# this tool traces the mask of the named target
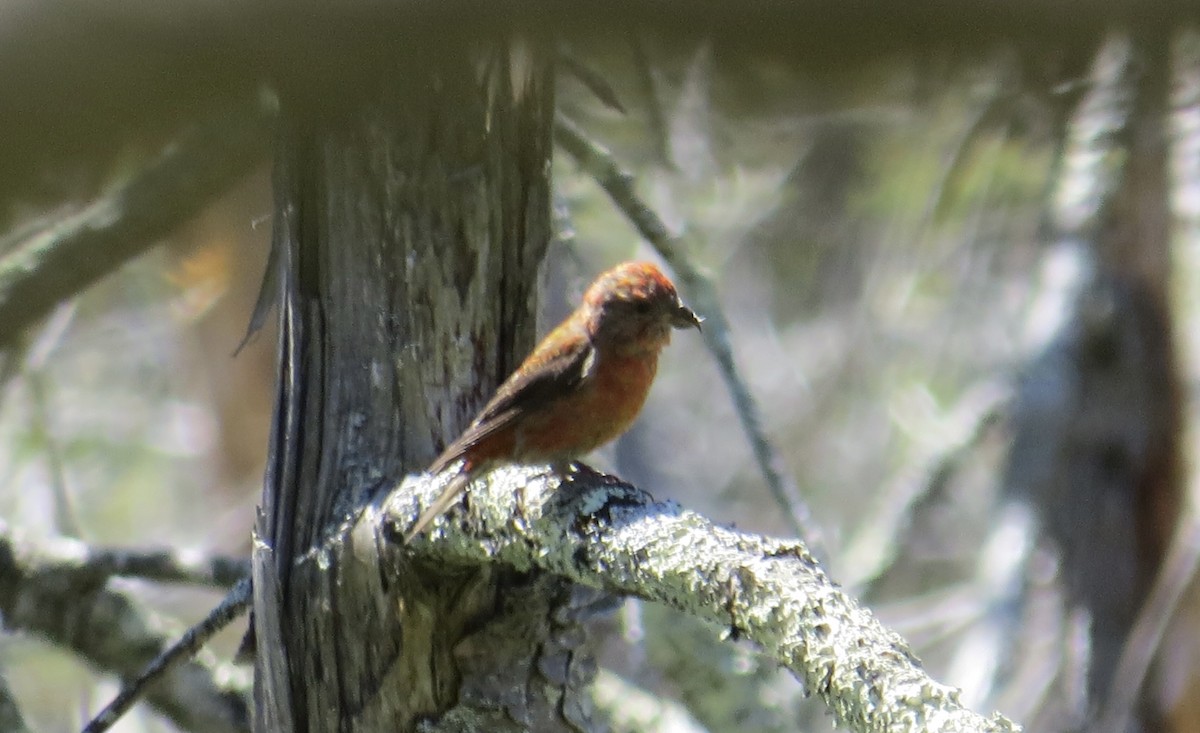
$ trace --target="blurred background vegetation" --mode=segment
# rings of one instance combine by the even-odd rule
[[[1088,528],[1105,506],[1074,502],[1051,518],[1013,452],[1028,425],[1029,389],[1057,391],[1062,405],[1079,386],[1046,365],[1069,354],[1087,273],[1111,266],[1096,230],[1062,224],[1080,131],[1101,123],[1083,115],[1109,35],[1081,33],[1051,45],[1000,32],[977,43],[894,40],[841,64],[826,46],[801,51],[774,37],[765,47],[693,29],[673,35],[660,28],[594,35],[571,29],[564,37],[557,105],[635,176],[637,192],[675,230],[689,232],[693,259],[713,277],[730,320],[735,354],[772,438],[820,528],[831,574],[911,642],[936,679],[964,688],[965,703],[984,712],[996,708],[1033,730],[1081,730],[1100,714],[1115,661],[1104,655],[1091,595],[1069,579],[1074,552],[1055,522],[1077,525],[1097,543],[1111,536],[1137,575],[1118,614],[1117,649],[1147,595],[1191,484],[1185,470],[1167,482],[1176,510],[1152,540]],[[240,155],[203,199],[186,202],[122,265],[99,248],[88,256],[105,276],[66,297],[18,337],[7,331],[0,413],[0,521],[33,542],[68,535],[100,546],[173,547],[203,553],[245,557],[262,475],[274,385],[274,337],[270,324],[237,353],[258,293],[270,239],[269,135],[252,155]],[[152,13],[75,20],[9,17],[7,58],[26,60],[0,87],[8,107],[0,121],[12,144],[0,156],[1,259],[135,180],[190,129],[240,97],[271,100],[267,79],[220,60],[223,50]],[[662,497],[748,531],[788,535],[789,523],[767,489],[717,370],[700,339],[680,334],[664,357],[658,381],[637,427],[593,462]],[[650,692],[680,700],[706,730],[790,730],[827,725],[790,678],[732,642],[718,649],[664,609],[628,602],[612,621],[600,664]],[[1166,296],[1170,317],[1152,322],[1173,348],[1164,380],[1190,388],[1195,379],[1197,236],[1200,224],[1200,41],[1193,31],[1164,34],[1171,56],[1149,61],[1133,43],[1131,88],[1160,72],[1168,84],[1159,106],[1173,234],[1161,244],[1171,265],[1149,290]],[[560,153],[552,171],[563,231],[545,266],[545,324],[558,321],[597,271],[623,259],[656,257],[591,178]],[[0,640],[0,667],[32,730],[71,730],[115,693],[115,679],[46,638],[12,627]],[[1141,730],[1200,730],[1191,694],[1199,655],[1195,606],[1186,594],[1138,713]],[[170,637],[204,615],[223,591],[131,579],[114,579]],[[1106,192],[1137,152],[1118,134],[1101,166],[1080,174]],[[174,726],[141,707],[116,729],[165,732]],[[1185,457],[1192,396],[1180,392],[1174,437]],[[1105,521],[1144,529],[1133,499]],[[231,659],[242,626],[221,636],[212,659]],[[1110,564],[1087,576],[1102,584],[1124,571]]]

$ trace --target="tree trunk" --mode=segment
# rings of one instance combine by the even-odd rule
[[[551,54],[545,45],[508,41],[486,45],[446,42],[432,55],[373,60],[368,84],[362,70],[328,69],[319,89],[283,81],[276,172],[275,250],[281,283],[280,375],[271,449],[253,556],[257,644],[256,729],[266,731],[412,731],[421,719],[441,718],[446,729],[466,730],[471,720],[485,730],[567,730],[574,706],[563,690],[579,685],[583,663],[554,665],[564,647],[569,663],[578,645],[566,644],[560,606],[572,593],[556,579],[517,576],[500,568],[420,568],[402,553],[351,532],[353,516],[409,472],[420,471],[461,428],[534,342],[538,267],[549,239],[549,166],[553,100]],[[328,538],[339,532],[346,543],[333,550]]]
[[[1135,36],[1115,31],[1097,49],[1087,92],[1071,117],[1052,217],[1059,252],[1075,259],[1081,273],[1071,312],[1046,350],[1027,369],[1020,391],[1006,481],[1017,496],[1036,507],[1061,556],[1061,577],[1074,611],[1084,611],[1087,630],[1085,698],[1077,703],[1092,730],[1109,730],[1100,719],[1118,692],[1136,694],[1139,683],[1115,677],[1131,630],[1157,574],[1178,517],[1183,489],[1183,393],[1175,341],[1175,316],[1170,307],[1170,216],[1165,146],[1169,71],[1167,35]],[[1156,702],[1144,697],[1137,728],[1158,729]]]

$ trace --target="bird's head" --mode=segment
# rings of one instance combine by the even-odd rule
[[[654,264],[646,262],[626,262],[601,274],[586,291],[581,309],[591,338],[598,346],[613,346],[623,350],[660,349],[668,343],[671,329],[700,328],[701,319],[682,302],[672,281]]]

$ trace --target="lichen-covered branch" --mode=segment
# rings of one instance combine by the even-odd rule
[[[660,602],[728,628],[732,635],[749,639],[790,670],[828,705],[839,723],[858,731],[1013,731],[1019,728],[999,714],[986,718],[962,707],[956,690],[931,680],[904,642],[832,583],[802,543],[761,537],[716,526],[703,517],[672,504],[655,503],[647,494],[612,477],[581,471],[564,480],[534,468],[499,469],[471,486],[467,511],[460,508],[439,519],[428,534],[414,542],[409,551],[449,566],[502,563],[522,571],[538,569],[567,577],[576,582]],[[398,538],[440,488],[436,480],[412,476],[380,504],[364,513],[359,522],[389,538]]]
[[[129,594],[107,587],[113,567],[89,562],[86,545],[74,540],[29,540],[0,521],[0,613],[7,629],[35,634],[80,656],[96,669],[130,679],[140,673],[172,639]],[[147,692],[147,702],[180,728],[198,733],[244,733],[249,730],[249,715],[245,695],[249,681],[232,669],[202,658],[177,665]]]

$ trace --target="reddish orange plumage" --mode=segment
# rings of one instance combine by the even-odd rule
[[[654,264],[636,262],[622,264],[600,275],[587,290],[579,308],[542,340],[467,428],[429,467],[436,474],[456,465],[456,475],[441,494],[406,534],[406,541],[412,539],[451,504],[465,488],[471,477],[498,463],[545,463],[561,465],[616,438],[633,423],[644,402],[656,372],[658,355],[669,342],[672,328],[699,327],[700,319],[681,302],[673,284]]]

